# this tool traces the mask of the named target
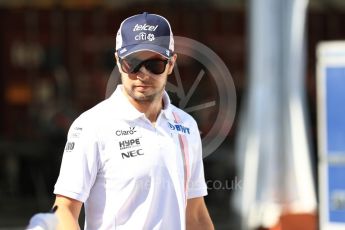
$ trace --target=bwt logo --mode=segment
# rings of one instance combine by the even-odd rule
[[[151,25],[147,25],[146,23],[143,25],[136,24],[133,29],[133,31],[155,31],[158,27],[158,25],[155,26]]]
[[[132,135],[136,132],[135,127],[129,127],[129,130],[118,130],[114,133],[118,136],[121,136]]]
[[[147,40],[151,41],[155,40],[155,38],[154,34],[150,33],[148,34],[144,32],[140,32],[139,34],[135,36],[135,40]]]
[[[128,158],[139,156],[144,155],[143,151],[142,149],[138,149],[136,150],[132,150],[125,153],[121,153],[121,155],[123,159]]]
[[[137,139],[133,139],[121,141],[119,142],[119,146],[121,150],[133,147],[138,146],[140,145],[140,141],[138,137]]]
[[[175,130],[179,132],[185,133],[186,134],[190,134],[190,130],[189,128],[179,124],[176,124],[174,125],[169,122],[168,123],[168,124],[171,130]]]

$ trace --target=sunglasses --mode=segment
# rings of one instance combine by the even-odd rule
[[[133,58],[123,59],[120,58],[119,60],[121,67],[122,71],[126,73],[137,73],[143,65],[145,69],[152,73],[156,75],[162,74],[165,70],[167,64],[170,59],[164,59],[166,60],[158,59],[154,59],[142,60]]]

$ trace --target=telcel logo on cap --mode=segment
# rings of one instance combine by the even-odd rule
[[[133,29],[133,31],[143,31],[141,30],[150,31],[155,31],[158,27],[158,25],[154,26],[152,25],[148,25],[146,24],[142,25],[136,24]]]

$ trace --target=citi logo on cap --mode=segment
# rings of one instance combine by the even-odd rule
[[[133,29],[133,31],[143,31],[141,30],[148,31],[156,31],[156,29],[157,29],[159,25],[147,25],[146,23],[142,25],[140,24],[136,24]]]
[[[149,33],[149,34],[144,33],[146,32],[143,32],[139,33],[139,34],[135,36],[135,40],[145,40],[143,41],[147,40],[151,42],[155,40],[155,38],[154,34]]]

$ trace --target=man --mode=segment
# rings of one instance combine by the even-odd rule
[[[118,86],[112,96],[84,113],[76,119],[70,128],[62,162],[60,174],[55,187],[57,212],[60,222],[59,229],[78,229],[78,218],[83,202],[85,209],[85,229],[214,229],[203,199],[207,192],[203,171],[201,142],[197,124],[191,116],[171,104],[165,89],[168,75],[172,73],[177,56],[174,52],[173,37],[169,22],[159,15],[144,13],[127,18],[122,22],[116,37],[116,49],[115,58],[121,74],[122,85]]]

